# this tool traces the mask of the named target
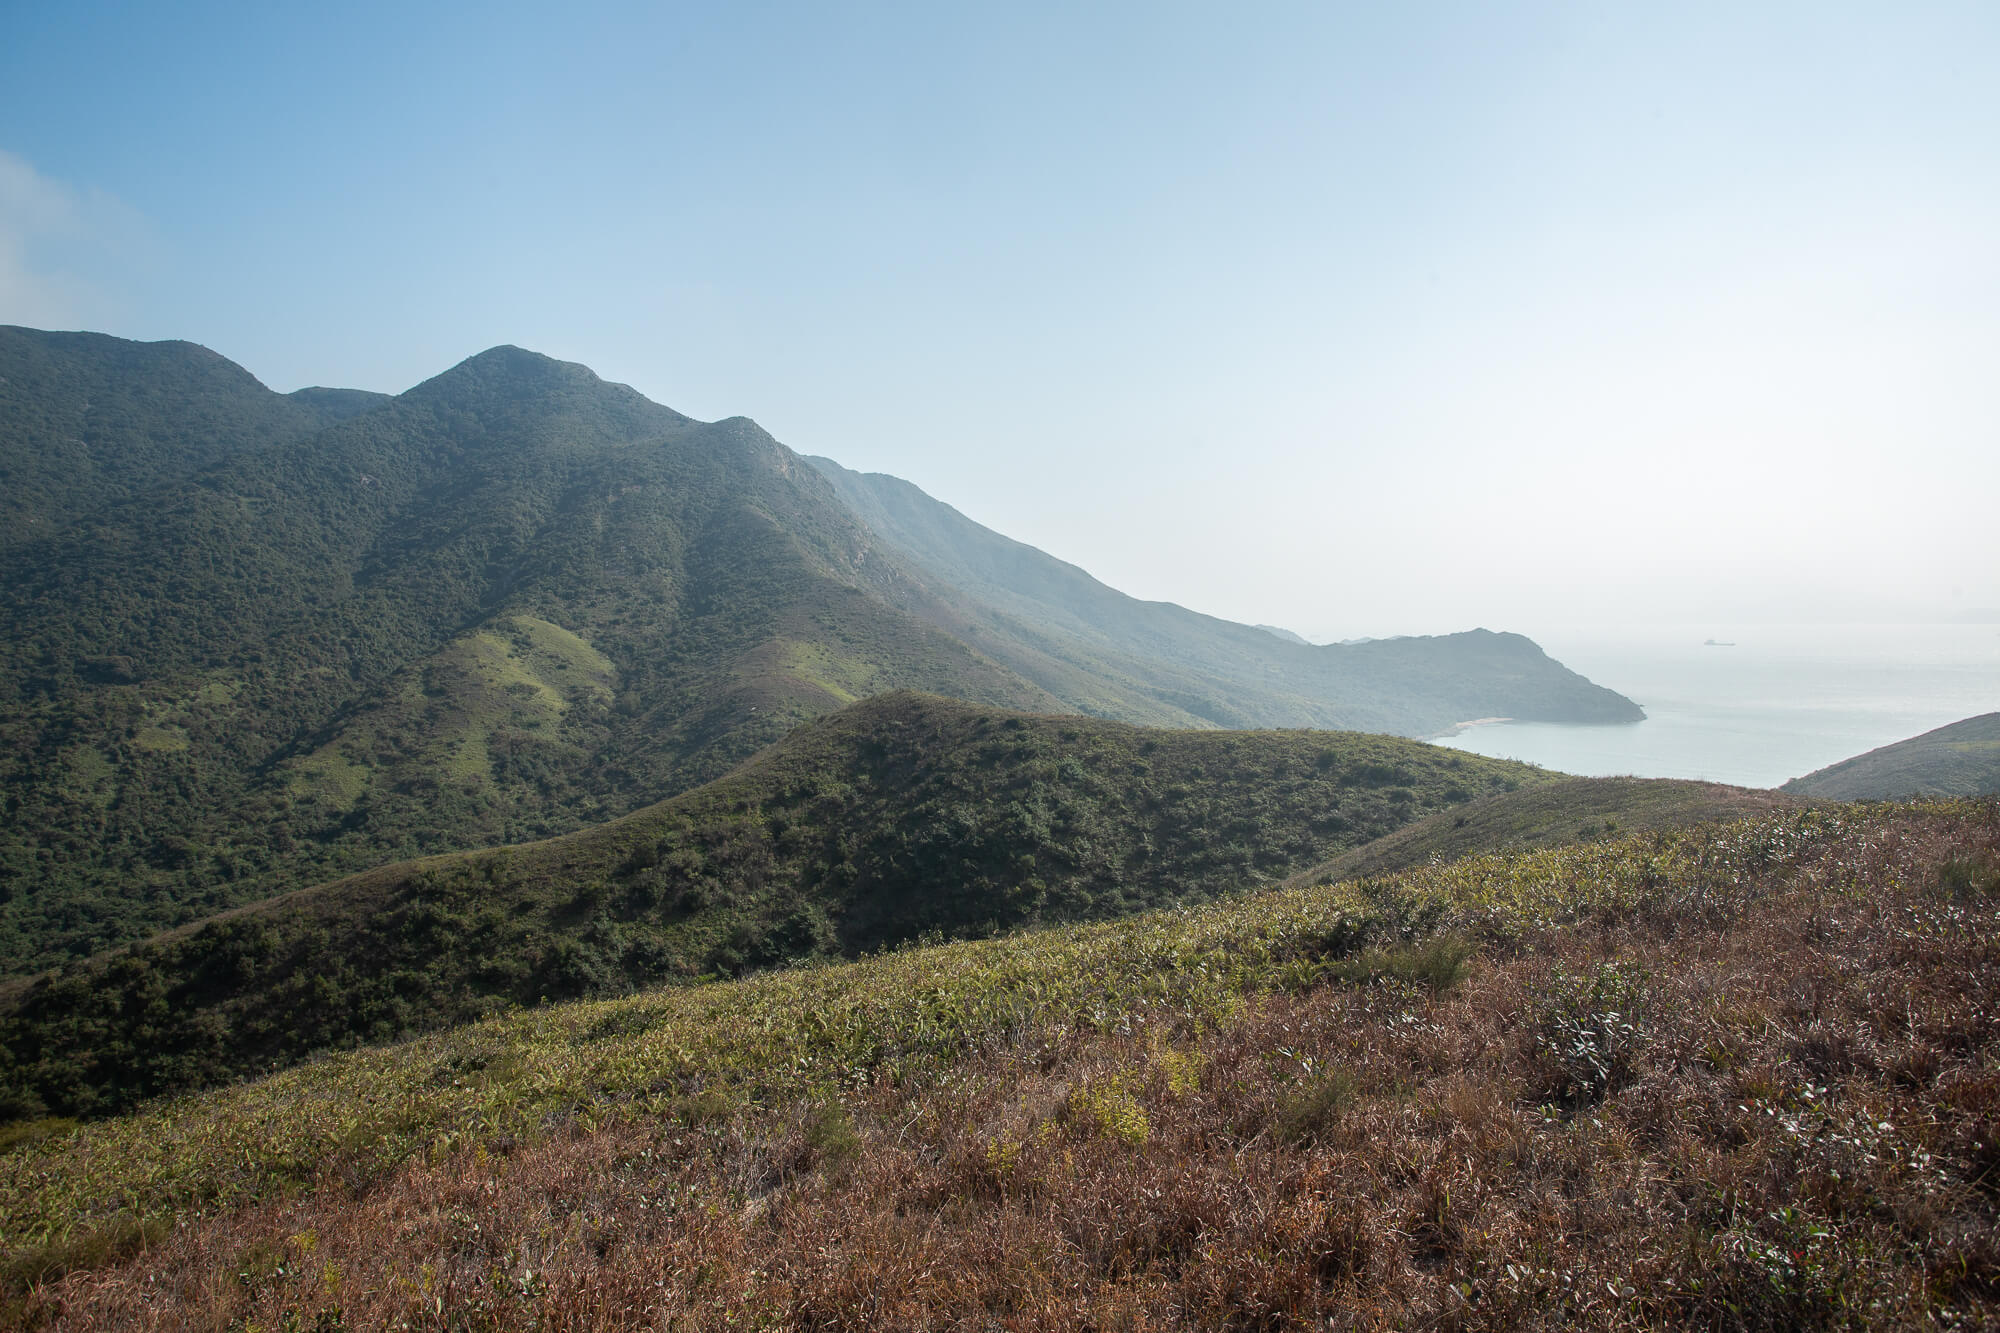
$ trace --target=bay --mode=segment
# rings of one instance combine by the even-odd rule
[[[1649,716],[1642,722],[1610,728],[1505,722],[1476,725],[1437,743],[1484,755],[1518,759],[1577,775],[1694,778],[1751,787],[1770,787],[1846,758],[1972,715],[2000,710],[2000,626],[1948,624],[1597,625],[1523,628],[1558,662],[1641,703]]]

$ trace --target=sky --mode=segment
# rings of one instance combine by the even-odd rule
[[[509,342],[580,363],[695,417],[750,416],[798,451],[894,475],[1131,593],[1324,639],[1612,620],[1688,623],[1923,619],[2000,608],[2000,5],[1972,4],[900,4],[141,4],[0,2],[0,322],[202,342],[282,391],[319,383],[398,392],[489,346]]]

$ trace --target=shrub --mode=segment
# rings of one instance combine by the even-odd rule
[[[1342,980],[1358,984],[1384,979],[1421,986],[1436,994],[1444,994],[1465,979],[1477,947],[1470,941],[1458,935],[1440,935],[1384,948],[1371,949],[1339,966],[1337,973]]]
[[[1945,861],[1937,871],[1936,887],[1941,894],[1953,900],[1966,900],[2000,895],[2000,864],[1988,858],[1977,856],[1959,856]]]
[[[1134,1081],[1130,1075],[1120,1075],[1103,1082],[1088,1084],[1072,1093],[1068,1099],[1067,1108],[1071,1119],[1132,1147],[1142,1147],[1150,1135],[1150,1122],[1146,1111],[1129,1089]]]
[[[1590,972],[1577,975],[1558,968],[1534,998],[1531,1010],[1531,1031],[1541,1091],[1573,1105],[1595,1101],[1630,1080],[1637,1055],[1643,1044],[1649,979],[1644,969],[1627,962],[1607,962]]]
[[[1281,1097],[1275,1111],[1272,1130],[1282,1142],[1317,1142],[1323,1140],[1337,1124],[1342,1113],[1352,1104],[1359,1092],[1360,1082],[1354,1073],[1345,1069],[1331,1069],[1302,1082]]]
[[[837,1101],[831,1101],[815,1108],[808,1118],[803,1135],[809,1165],[825,1168],[837,1168],[850,1162],[860,1153],[861,1139],[844,1104]]]

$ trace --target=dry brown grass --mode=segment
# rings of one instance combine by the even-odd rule
[[[860,1085],[848,1094],[581,1129],[497,1155],[462,1151],[351,1189],[328,1187],[180,1226],[134,1255],[110,1254],[34,1289],[16,1319],[63,1329],[836,1329],[1749,1328],[1971,1328],[2000,1324],[2000,817],[1911,815],[1874,824],[1736,902],[1711,900],[1701,913],[1626,913],[1483,945],[1463,981],[1440,988],[1384,968],[1371,978],[1265,997],[1212,1027],[1169,1022],[1142,1034],[1080,1034],[969,1058],[920,1083]]]

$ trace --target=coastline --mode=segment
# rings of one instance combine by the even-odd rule
[[[1486,717],[1455,722],[1447,730],[1437,733],[1428,739],[1439,739],[1457,736],[1475,728],[1511,722],[1515,720],[1510,717]]]

